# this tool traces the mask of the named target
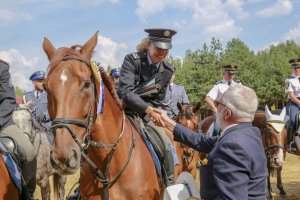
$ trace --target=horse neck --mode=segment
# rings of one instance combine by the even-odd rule
[[[118,138],[121,131],[121,127],[123,122],[123,113],[119,106],[114,99],[109,91],[105,86],[104,89],[104,105],[101,113],[97,114],[97,116],[93,129],[94,134],[91,135],[93,140],[97,141],[112,142],[116,140]]]

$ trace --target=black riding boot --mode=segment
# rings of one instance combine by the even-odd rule
[[[80,186],[79,186],[75,189],[74,194],[71,195],[66,198],[66,200],[79,200],[80,196]]]
[[[34,198],[34,193],[36,186],[36,175],[37,165],[37,161],[36,156],[32,161],[28,162],[23,162],[21,165],[22,174],[25,182],[25,184],[23,187],[21,197],[22,200],[33,200]]]
[[[297,150],[295,148],[294,150],[293,143],[293,139],[295,134],[294,133],[293,128],[289,127],[287,131],[287,142],[288,152],[293,152]]]
[[[165,182],[167,186],[174,185],[175,181],[174,183],[174,161],[173,156],[171,150],[165,152],[165,156],[162,164],[164,165],[162,167],[164,171],[166,176],[165,179],[166,179]]]

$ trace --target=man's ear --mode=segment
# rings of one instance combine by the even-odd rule
[[[232,111],[226,107],[226,109],[224,111],[224,117],[226,120],[230,118],[231,116],[232,118]]]

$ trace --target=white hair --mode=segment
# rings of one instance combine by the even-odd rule
[[[252,122],[254,118],[255,112],[257,111],[258,105],[258,99],[256,94],[253,89],[250,88],[239,84],[237,84],[229,87],[229,88],[222,96],[222,102],[232,111],[234,119],[239,122]]]

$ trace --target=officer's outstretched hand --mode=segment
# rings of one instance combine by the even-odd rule
[[[173,120],[170,118],[169,117],[167,114],[167,112],[161,109],[155,108],[152,109],[157,113],[161,115],[160,116],[164,124],[164,127],[168,129],[173,132],[174,129],[177,123]]]
[[[155,125],[159,126],[164,127],[165,125],[159,113],[154,111],[154,108],[152,106],[148,106],[145,112],[147,113],[145,114],[148,114],[151,120]]]

